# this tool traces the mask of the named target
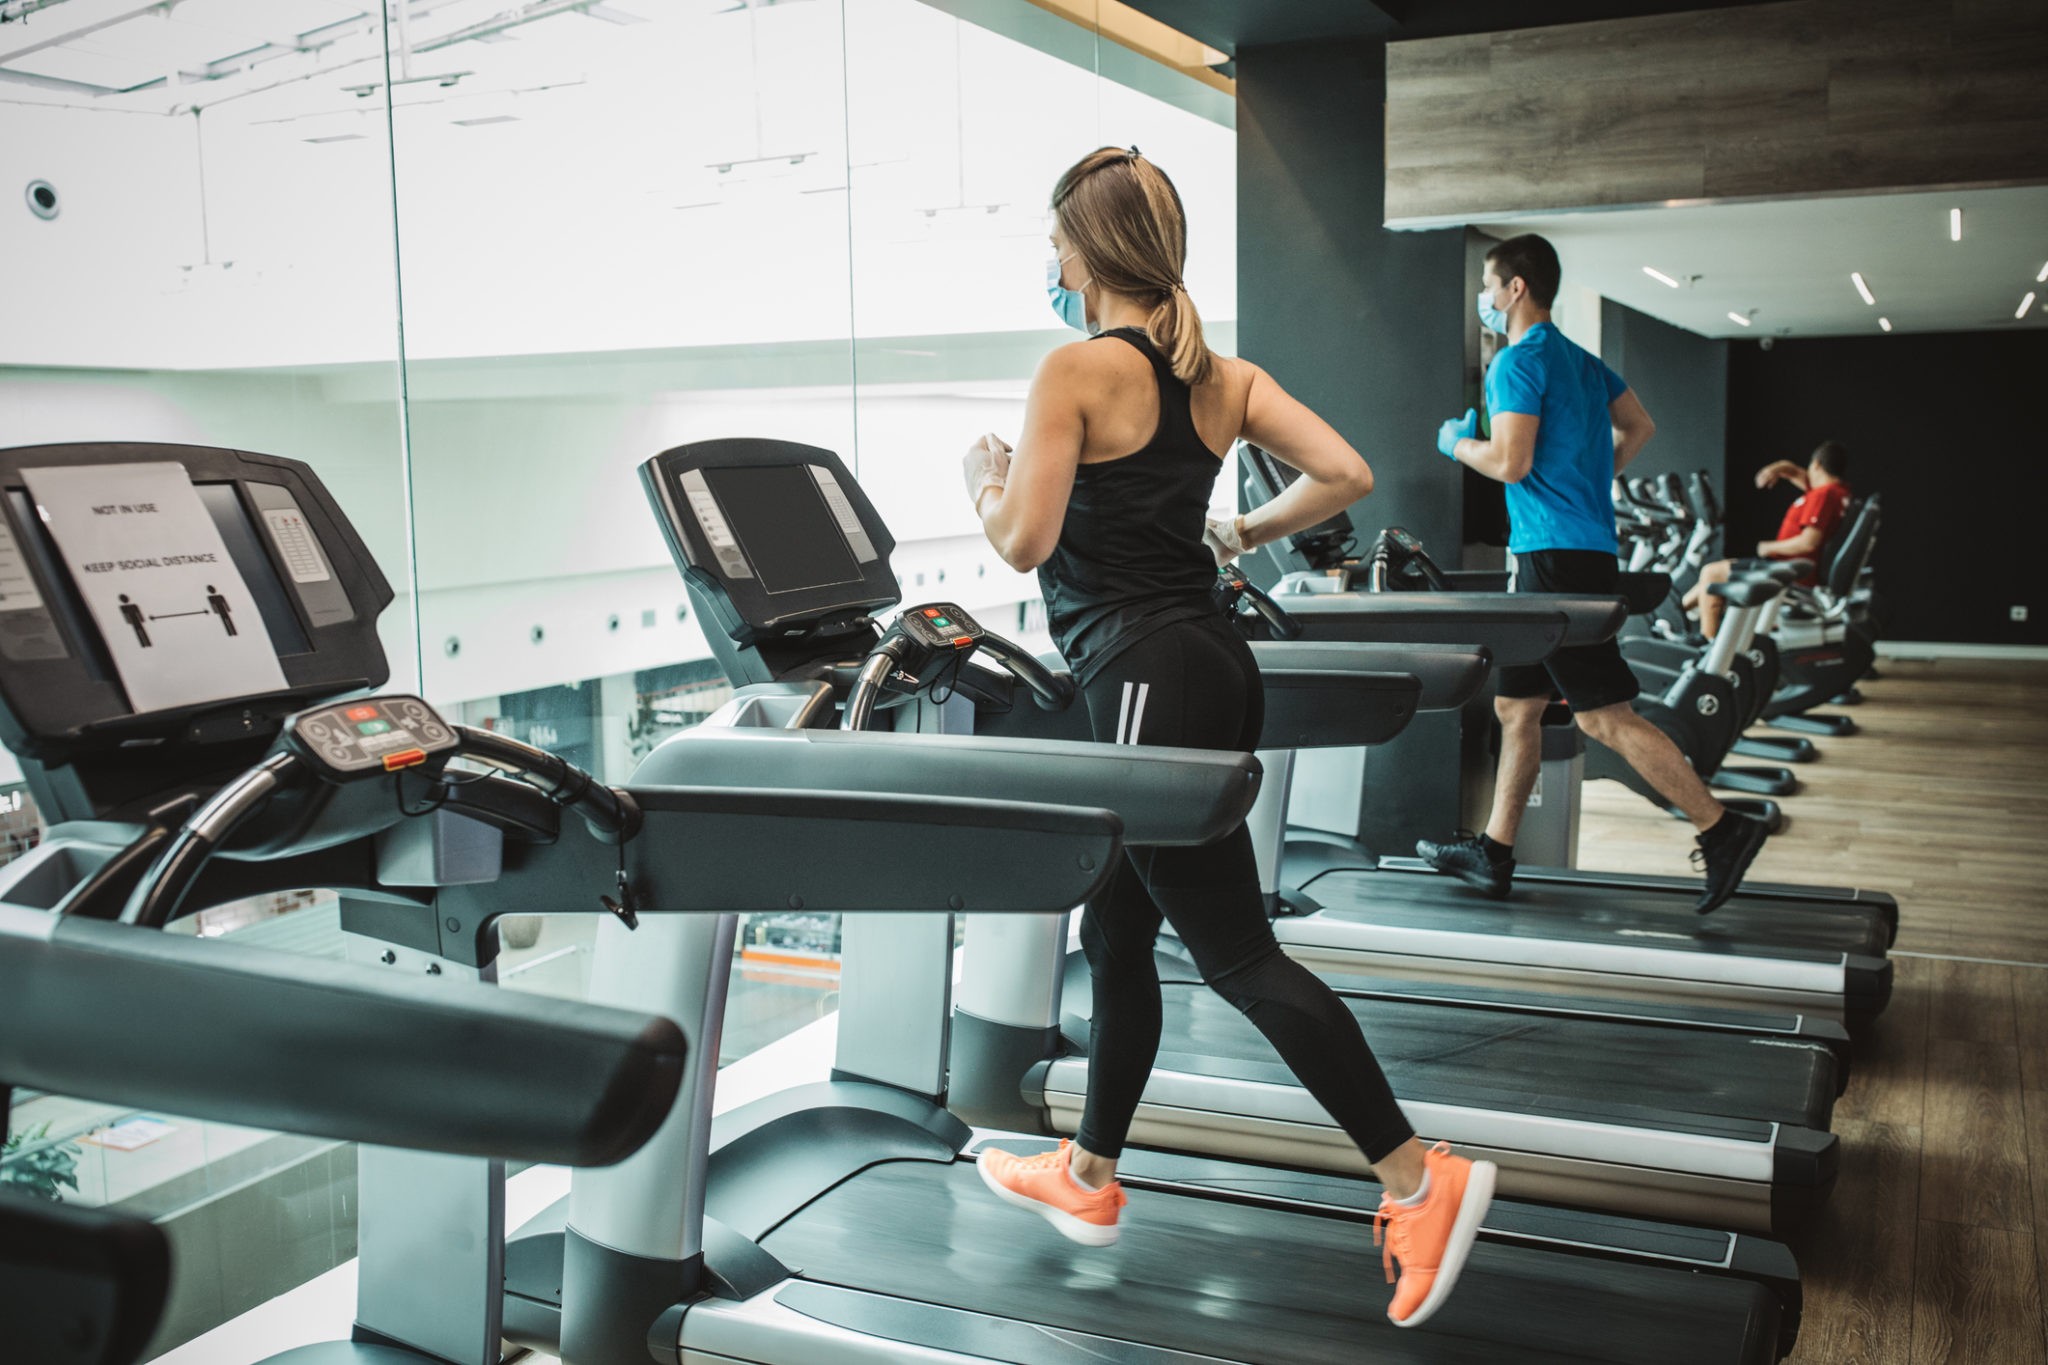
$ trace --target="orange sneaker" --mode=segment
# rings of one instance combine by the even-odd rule
[[[1395,1281],[1393,1262],[1400,1263],[1400,1276],[1387,1316],[1399,1327],[1414,1327],[1429,1318],[1446,1301],[1458,1278],[1492,1198],[1497,1174],[1494,1163],[1453,1156],[1447,1143],[1439,1142],[1424,1155],[1429,1191],[1421,1205],[1403,1205],[1384,1194],[1375,1221],[1375,1243],[1380,1242],[1382,1223],[1385,1227],[1383,1261],[1390,1284]]]
[[[1118,1218],[1127,1200],[1119,1181],[1093,1192],[1080,1187],[1070,1175],[1071,1143],[1063,1138],[1056,1149],[1026,1159],[992,1148],[983,1148],[976,1165],[984,1184],[1003,1202],[1038,1213],[1067,1238],[1087,1246],[1100,1247],[1113,1244],[1119,1237]]]

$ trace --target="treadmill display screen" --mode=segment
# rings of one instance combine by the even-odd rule
[[[772,594],[796,592],[861,581],[861,571],[807,464],[778,465],[716,467],[703,469],[704,479],[718,501],[733,534],[765,590]]]
[[[197,491],[254,600],[278,655],[306,654],[312,648],[272,562],[259,542],[234,483],[195,483]],[[99,682],[117,678],[95,626],[53,542],[24,488],[5,490],[19,525],[28,532],[24,548],[56,589],[48,603],[70,637],[82,645],[89,675]]]

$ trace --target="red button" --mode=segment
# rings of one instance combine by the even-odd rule
[[[425,762],[427,755],[424,750],[416,748],[402,751],[385,756],[382,761],[387,772],[418,765]]]
[[[956,646],[966,647],[974,643],[971,637],[961,636],[955,638],[953,642]]]
[[[345,713],[348,720],[359,721],[378,718],[379,713],[376,707],[368,705],[359,705],[348,709]]]
[[[942,614],[937,608],[926,608],[922,614],[928,618],[936,618]]]

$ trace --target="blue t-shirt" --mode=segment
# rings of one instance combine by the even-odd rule
[[[1608,365],[1565,337],[1554,325],[1545,321],[1528,330],[1520,340],[1495,355],[1484,381],[1489,414],[1516,413],[1540,418],[1531,470],[1521,482],[1504,485],[1511,524],[1510,553],[1561,549],[1618,552],[1612,497],[1614,450],[1609,405],[1629,388]]]

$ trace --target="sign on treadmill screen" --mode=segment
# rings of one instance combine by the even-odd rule
[[[286,684],[273,645],[250,592],[184,467],[173,462],[23,469],[24,483],[107,644],[134,711],[143,712],[280,691]]]

